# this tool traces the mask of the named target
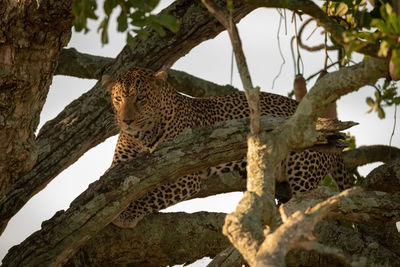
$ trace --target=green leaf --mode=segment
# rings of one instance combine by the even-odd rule
[[[348,9],[348,5],[347,4],[343,2],[339,2],[336,6],[336,7],[332,15],[335,16],[343,16],[347,13]]]
[[[125,32],[123,31],[127,30],[128,27],[127,18],[125,13],[122,9],[121,12],[117,19],[118,27],[117,25],[117,30],[120,32]]]
[[[105,0],[103,7],[105,12],[107,16],[111,16],[110,15],[115,7],[116,7],[118,3],[117,0]]]
[[[378,56],[382,57],[386,57],[389,51],[390,47],[387,41],[385,40],[383,40],[380,45],[380,48],[378,52]]]
[[[356,148],[356,140],[355,136],[352,136],[349,131],[348,133],[347,131],[346,135],[346,139],[344,140],[348,145],[348,147],[344,149],[347,150],[351,150]]]
[[[127,43],[128,44],[132,44],[134,40],[134,38],[129,32],[128,30],[127,35],[127,41],[126,39]]]
[[[387,33],[388,35],[391,31],[390,27],[382,20],[380,19],[373,19],[371,23],[371,24],[373,27],[377,27],[382,33]]]
[[[143,12],[139,11],[136,11],[130,15],[130,24],[137,27],[142,28],[148,25],[148,19]]]
[[[155,15],[150,16],[150,19],[154,22],[159,24],[165,27],[171,31],[175,33],[179,30],[180,24],[178,20],[173,16],[168,14],[160,14],[153,16]]]
[[[145,29],[136,29],[134,30],[133,30],[137,35],[144,39],[147,39],[149,34],[149,33],[150,32]]]
[[[99,26],[97,32],[101,31],[101,40],[102,44],[104,44],[108,43],[108,27],[109,17],[105,17]]]
[[[379,105],[377,109],[378,116],[380,119],[384,119],[385,117],[385,113],[382,107]]]
[[[107,29],[103,29],[101,33],[101,40],[102,44],[107,44],[109,39],[108,38],[108,34]]]
[[[152,21],[149,21],[149,26],[159,33],[162,37],[166,35],[166,32],[163,27],[159,24]]]
[[[393,63],[400,65],[400,48],[396,48],[398,49],[393,49],[392,52],[391,61],[392,59]]]
[[[336,184],[330,175],[327,175],[320,183],[320,185],[329,187],[331,189],[337,192],[339,191],[339,190]]]
[[[390,24],[392,29],[392,33],[395,34],[396,34],[400,33],[400,25],[398,16],[394,13],[390,13],[392,14],[389,14],[388,19],[389,17],[389,21],[388,21]]]
[[[367,97],[366,100],[367,105],[371,106],[369,107],[374,107],[375,103],[375,102],[371,97]]]
[[[127,1],[128,5],[129,5],[137,9],[141,10],[145,12],[150,12],[159,4],[159,0],[129,0]]]

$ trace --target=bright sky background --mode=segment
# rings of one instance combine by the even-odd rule
[[[98,179],[110,165],[117,138],[116,135],[86,153],[81,159],[63,172],[41,192],[31,199],[15,217],[11,219],[6,230],[0,238],[0,260],[4,257],[10,247],[20,243],[33,232],[40,229],[41,222],[51,218],[56,211],[68,208],[70,202],[86,189],[88,184]],[[274,88],[271,90],[273,79],[278,73],[283,61],[279,53],[277,38],[279,15],[275,9],[258,9],[242,20],[239,25],[240,33],[254,85],[258,85],[265,91],[286,95],[293,88],[294,73],[292,57],[290,51],[290,40],[293,35],[293,24],[291,24],[291,12],[287,12],[287,32],[286,36],[283,21],[279,35],[281,46],[286,64],[283,65],[282,72],[276,80]],[[342,97],[338,102],[338,111],[339,119],[359,122],[361,124],[350,129],[351,134],[356,136],[357,146],[365,145],[380,144],[388,145],[394,124],[394,107],[385,109],[386,119],[382,120],[378,119],[376,114],[365,114],[369,108],[365,102],[365,97],[374,95],[374,89],[370,87],[364,87],[357,92]],[[230,83],[231,46],[227,33],[223,32],[214,39],[203,43],[195,48],[187,55],[175,63],[172,68],[185,71],[191,74],[222,85]],[[60,76],[55,76],[45,105],[42,112],[40,126],[57,115],[65,106],[85,92],[93,87],[96,81]],[[116,25],[110,25],[110,43],[102,48],[100,38],[96,31],[99,22],[90,23],[91,31],[86,35],[74,32],[68,47],[75,47],[78,51],[91,54],[112,57],[118,55],[125,43],[125,35],[116,33]],[[181,211],[192,212],[204,210],[208,211],[227,212],[233,211],[242,194],[238,193],[231,193],[202,199],[183,202],[168,209],[168,211]],[[306,78],[323,68],[324,58],[323,52],[319,53],[309,53],[301,51],[304,63],[304,74]],[[392,140],[392,145],[400,147],[399,122]],[[317,32],[309,39],[308,44],[318,44],[322,39],[322,35]],[[232,84],[238,88],[242,88],[240,80],[235,67]],[[360,173],[365,176],[377,163],[359,168]],[[207,261],[203,260],[192,265],[194,266],[205,266]],[[160,4],[164,7],[173,1],[162,0]],[[336,61],[336,54],[331,54],[332,61]],[[313,86],[314,80],[308,84],[308,90]],[[308,26],[308,32],[313,31],[312,26]]]

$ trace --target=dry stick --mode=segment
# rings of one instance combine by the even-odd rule
[[[327,43],[327,33],[325,30],[324,43],[325,57],[324,66],[324,70],[327,71],[328,54]]]
[[[247,171],[247,190],[237,207],[235,212],[227,215],[223,231],[233,244],[250,264],[254,260],[258,249],[263,239],[263,225],[268,224],[270,225],[276,213],[274,199],[275,180],[273,176],[267,180],[264,172],[265,166],[263,159],[266,148],[260,139],[260,120],[259,87],[253,87],[237,28],[228,12],[220,8],[211,0],[201,0],[208,9],[228,31],[235,54],[238,70],[240,74],[250,111],[250,130],[251,134],[248,136]]]

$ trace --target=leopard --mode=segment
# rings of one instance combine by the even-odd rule
[[[208,126],[224,121],[249,117],[250,113],[245,93],[241,91],[222,96],[202,97],[190,97],[175,90],[167,81],[167,73],[163,71],[155,72],[151,70],[137,67],[132,67],[116,78],[106,75],[102,76],[102,83],[111,95],[111,101],[120,129],[119,135],[111,167],[134,158],[140,153],[145,151],[152,152],[161,144],[175,138],[187,128]],[[193,197],[200,191],[202,182],[214,175],[236,171],[245,179],[247,175],[246,170],[246,157],[240,160],[210,167],[204,170],[179,177],[175,182],[162,184],[146,194],[130,203],[128,207],[115,218],[113,222],[116,226],[123,228],[133,228],[143,217]],[[332,177],[341,191],[352,186],[352,177],[346,168],[340,153],[328,153],[308,149],[300,152],[290,152],[281,163],[279,172],[284,174],[277,178],[278,182],[288,182],[292,195],[309,191],[317,187],[321,180],[329,173]],[[294,114],[298,105],[297,101],[287,97],[267,92],[260,92],[260,99],[261,115],[267,115],[281,117],[289,117]]]

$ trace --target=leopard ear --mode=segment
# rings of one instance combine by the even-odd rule
[[[163,71],[160,71],[155,74],[155,78],[160,80],[167,81],[168,76],[167,72],[162,70]]]
[[[108,75],[103,75],[101,81],[103,86],[106,87],[106,88],[111,94],[112,88],[116,82],[116,79]]]

